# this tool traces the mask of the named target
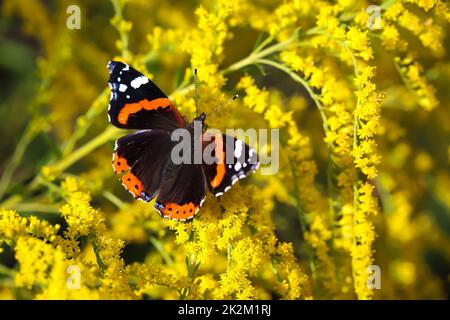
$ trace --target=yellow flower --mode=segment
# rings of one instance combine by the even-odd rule
[[[427,23],[427,28],[420,34],[419,38],[423,44],[424,46],[429,48],[439,55],[443,55],[443,42],[442,44],[443,34],[442,30],[439,26],[431,24],[432,23]]]
[[[392,24],[387,24],[382,30],[381,34],[382,44],[387,50],[394,50],[399,49],[397,50],[402,51],[406,50],[407,46],[407,42],[400,38],[400,35],[397,28]]]
[[[89,194],[78,190],[79,186],[73,178],[67,178],[61,187],[67,196],[67,202],[60,210],[62,215],[66,220],[69,226],[67,232],[68,238],[76,238],[80,236],[87,236],[104,223],[104,217],[96,210],[91,207],[90,202],[91,198]]]
[[[450,22],[450,8],[448,5],[448,4],[441,0],[440,0],[436,2],[435,9],[435,13],[439,16],[443,17],[446,21]]]
[[[401,2],[399,1],[400,2],[395,2],[390,6],[387,9],[384,14],[384,17],[389,20],[396,20],[402,13],[405,10]]]
[[[277,286],[277,290],[283,299],[298,299],[302,297],[306,299],[310,299],[310,285],[308,277],[305,274],[303,270],[299,265],[295,258],[293,244],[285,243],[279,243],[276,249],[276,253],[274,266],[282,279],[281,283]]]
[[[371,81],[374,75],[374,68],[367,66],[363,66],[355,78],[355,84],[358,89],[355,93],[358,99],[358,104],[355,113],[355,118],[358,124],[356,132],[358,138],[358,142],[353,151],[355,165],[370,179],[374,179],[377,174],[377,166],[381,158],[377,153],[377,146],[374,138],[379,120],[379,110],[380,94],[376,91],[376,87]]]
[[[223,52],[223,44],[228,35],[227,33],[228,29],[226,20],[232,11],[231,4],[221,0],[215,13],[209,12],[201,5],[195,12],[198,18],[198,29],[194,29],[186,36],[181,44],[182,49],[191,55],[191,65],[199,70],[198,75],[199,80],[214,88],[219,88],[223,85],[224,81],[223,77],[218,72],[218,63],[221,61]]]
[[[321,7],[319,15],[317,17],[317,26],[322,28],[330,35],[337,40],[344,40],[346,36],[346,31],[341,25],[338,18],[334,14],[334,8],[328,5],[324,5],[326,6]]]
[[[367,285],[367,268],[373,264],[372,249],[372,245],[375,239],[375,234],[373,225],[368,219],[369,215],[376,215],[378,211],[378,201],[373,195],[373,186],[366,182],[360,185],[358,191],[358,201],[354,215],[353,239],[353,244],[351,254],[352,258],[353,278],[355,291],[359,299],[370,299],[374,293]]]
[[[15,256],[20,265],[20,269],[15,278],[15,284],[20,287],[26,287],[30,289],[34,285],[39,285],[44,286],[48,285],[49,276],[55,267],[54,264],[55,260],[62,260],[64,257],[61,251],[55,251],[51,245],[41,240],[29,237],[19,237],[15,246],[16,256]]]
[[[219,286],[214,295],[216,299],[232,298],[245,300],[252,299],[256,298],[256,293],[255,289],[248,278],[244,271],[237,269],[232,269],[220,275]]]
[[[245,271],[254,276],[257,272],[261,265],[267,263],[270,258],[269,252],[265,252],[263,248],[263,244],[258,239],[254,239],[250,237],[246,237],[237,242],[232,249],[231,258],[234,263],[234,267]]]
[[[31,235],[50,241],[54,241],[57,237],[57,233],[60,228],[60,225],[52,225],[45,220],[41,220],[34,216],[26,217],[22,217],[14,211],[8,210],[0,209],[0,242],[5,241],[9,243],[15,242],[19,236]]]
[[[422,74],[423,70],[422,66],[410,56],[403,59],[396,57],[395,61],[398,67],[398,69],[406,85],[418,98],[418,104],[426,110],[429,111],[435,108],[439,103],[435,95],[435,88],[429,84],[425,78]]]
[[[367,31],[363,32],[359,28],[355,27],[350,27],[346,34],[346,38],[349,44],[349,47],[357,53],[362,59],[367,61],[373,58],[373,51],[369,43],[369,40],[367,36]]]

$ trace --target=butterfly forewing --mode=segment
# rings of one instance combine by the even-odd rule
[[[110,122],[116,127],[130,129],[145,129],[158,128],[171,131],[175,129],[186,125],[184,120],[168,97],[150,80],[141,73],[125,63],[114,61],[108,63],[109,76],[109,84],[111,88],[111,93],[108,112]]]

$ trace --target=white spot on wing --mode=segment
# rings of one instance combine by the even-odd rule
[[[119,89],[120,92],[125,92],[126,91],[128,87],[124,84],[120,84]]]
[[[241,156],[243,148],[243,142],[239,140],[236,140],[235,143],[235,147],[234,156],[239,159]]]
[[[144,76],[140,76],[131,81],[131,83],[130,83],[133,88],[137,89],[142,85],[148,83],[148,78]]]
[[[215,194],[215,197],[218,197],[223,195],[223,192],[219,192]]]
[[[239,171],[241,168],[241,164],[239,161],[235,163],[237,164],[234,165],[234,169],[235,171]]]

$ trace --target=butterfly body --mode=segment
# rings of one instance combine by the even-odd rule
[[[191,122],[187,122],[164,93],[145,76],[127,64],[112,60],[108,65],[111,94],[108,112],[109,120],[114,126],[125,129],[135,129],[139,130],[117,140],[113,154],[112,166],[116,174],[121,174],[121,181],[125,188],[137,199],[148,202],[157,197],[154,207],[162,217],[182,221],[191,220],[199,210],[208,190],[216,196],[220,196],[236,182],[258,167],[256,152],[238,139],[221,134],[210,135],[206,132],[204,123],[206,115],[202,114]],[[186,130],[190,137],[190,155],[187,162],[174,161],[173,149],[178,142],[173,139],[173,133],[178,129]],[[202,160],[204,150],[211,150],[214,162],[209,164]],[[200,162],[194,158],[197,151],[201,153]],[[233,145],[232,149],[226,148],[226,141]],[[234,161],[226,162],[227,158]]]

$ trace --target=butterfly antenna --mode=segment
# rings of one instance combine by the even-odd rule
[[[196,111],[196,116],[198,116],[198,81],[197,68],[195,68],[194,71],[194,95]]]
[[[213,110],[208,111],[207,115],[210,115],[218,111],[222,108],[229,105],[230,104],[238,98],[238,94],[235,94],[232,98],[225,102],[224,102],[217,106],[212,109]]]

